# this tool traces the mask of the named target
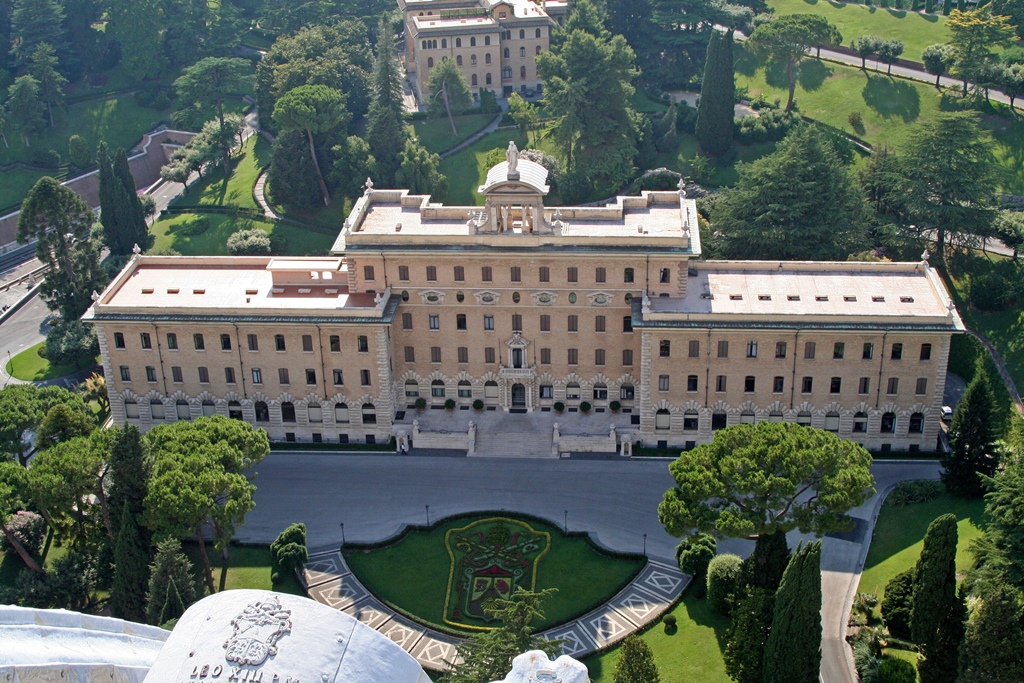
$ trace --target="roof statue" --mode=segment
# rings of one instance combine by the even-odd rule
[[[493,683],[588,683],[589,679],[586,666],[566,655],[560,656],[552,662],[545,653],[539,650],[533,650],[521,654],[513,659],[511,671],[505,679]]]
[[[508,164],[507,171],[507,176],[509,180],[516,180],[520,177],[517,169],[519,157],[519,152],[514,142],[515,141],[509,141],[509,146],[506,152],[506,159]]]

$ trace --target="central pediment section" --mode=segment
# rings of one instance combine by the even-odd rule
[[[515,172],[510,174],[508,160],[494,166],[489,170],[484,184],[478,188],[478,193],[485,196],[497,194],[530,195],[547,195],[550,189],[546,182],[548,172],[546,168],[540,164],[527,159],[517,159]]]

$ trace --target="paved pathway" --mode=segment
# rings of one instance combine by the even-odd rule
[[[486,126],[465,140],[439,154],[442,159],[456,154],[474,144],[485,136],[497,130],[500,125],[504,112],[500,110],[493,120]],[[503,111],[506,105],[502,104]],[[503,102],[499,100],[499,105]]]
[[[389,638],[415,657],[422,666],[435,670],[446,670],[446,663],[457,659],[455,646],[459,639],[438,632],[397,613],[372,595],[358,580],[347,566],[340,551],[334,550],[312,556],[304,568],[304,579],[311,597],[322,603],[345,612]],[[603,605],[577,619],[538,634],[550,640],[563,639],[563,653],[579,658],[615,643],[657,619],[670,608],[688,582],[688,577],[666,561],[652,559],[629,585]]]

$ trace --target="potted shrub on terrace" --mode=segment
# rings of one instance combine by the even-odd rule
[[[484,402],[480,399],[475,399],[472,404],[473,409],[477,412],[482,412],[484,408]]]
[[[617,413],[620,411],[621,405],[619,401],[614,400],[610,402],[609,407],[612,413]]]
[[[444,408],[445,406],[446,411],[450,412],[454,410],[456,404],[454,400],[450,398],[445,401]]]
[[[585,401],[579,405],[580,411],[584,414],[588,414],[592,407],[590,403]]]
[[[554,402],[553,407],[557,414],[562,414],[565,408],[564,403],[560,402]]]
[[[414,404],[417,411],[421,412],[425,410],[426,406],[426,400],[422,397],[418,397]]]

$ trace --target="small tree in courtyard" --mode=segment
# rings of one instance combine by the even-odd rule
[[[634,634],[627,637],[623,642],[613,678],[613,683],[660,683],[661,679],[651,649],[647,643]]]

